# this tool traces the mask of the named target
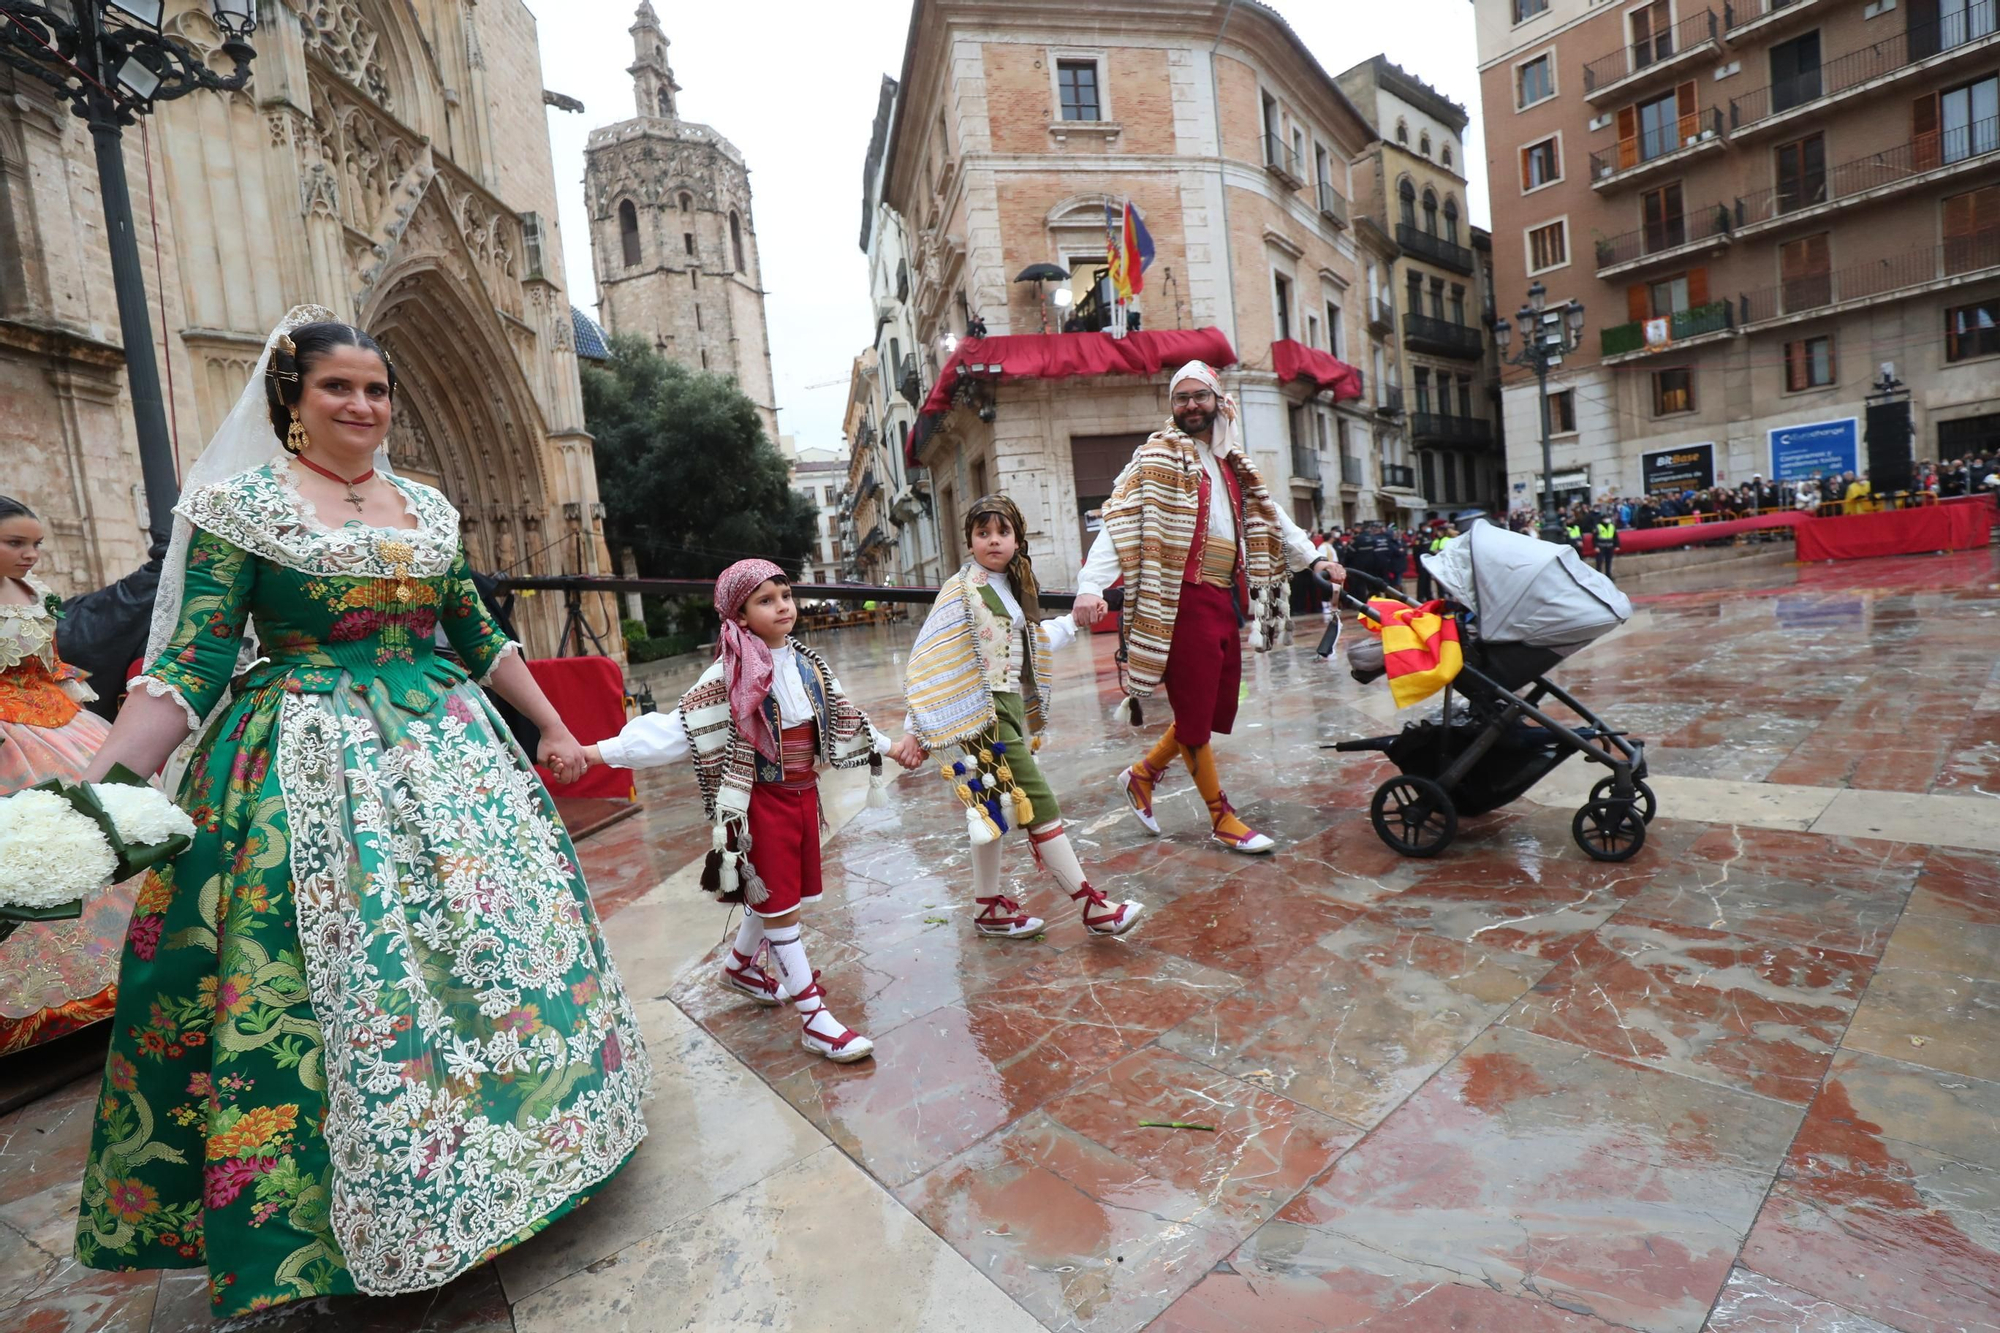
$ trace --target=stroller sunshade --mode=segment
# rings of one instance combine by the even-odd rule
[[[1470,531],[1448,541],[1440,552],[1420,557],[1426,569],[1458,600],[1476,612],[1478,636],[1492,643],[1521,643],[1552,650],[1560,656],[1569,655],[1630,618],[1632,604],[1610,579],[1586,565],[1570,546],[1544,541],[1485,522],[1475,522]]]

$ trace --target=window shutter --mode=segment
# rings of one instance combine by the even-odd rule
[[[1976,228],[1975,213],[1975,191],[1948,197],[1943,202],[1943,236],[1946,241],[1960,240],[1971,235]]]
[[[1823,233],[1786,242],[1780,247],[1781,277],[1787,281],[1825,275],[1830,271],[1830,255],[1827,235]]]
[[[1708,278],[1706,266],[1692,268],[1687,274],[1689,309],[1698,309],[1707,306],[1710,300]]]
[[[1676,90],[1679,136],[1676,146],[1683,146],[1701,130],[1696,102],[1696,84],[1690,81],[1680,84]]]
[[[1938,94],[1930,93],[1916,99],[1913,104],[1912,129],[1915,169],[1919,171],[1934,169],[1941,165],[1941,139]]]
[[[1803,340],[1787,343],[1785,348],[1786,360],[1786,387],[1788,391],[1796,391],[1806,387],[1806,344]]]
[[[1620,170],[1636,164],[1638,159],[1637,150],[1637,107],[1628,106],[1619,109],[1617,115],[1618,163]]]
[[[1643,283],[1629,285],[1627,289],[1628,319],[1633,322],[1641,322],[1650,316],[1648,287]]]
[[[1519,153],[1520,163],[1521,188],[1524,192],[1531,188],[1530,169],[1530,148],[1522,148]]]

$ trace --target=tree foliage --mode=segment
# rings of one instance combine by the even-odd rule
[[[587,428],[595,438],[595,458],[608,535],[614,546],[632,546],[644,576],[706,579],[737,560],[754,556],[773,560],[796,575],[815,538],[816,509],[790,486],[788,462],[764,433],[753,404],[729,376],[688,369],[661,356],[642,336],[622,335],[610,339],[611,361],[582,366],[582,386]]]

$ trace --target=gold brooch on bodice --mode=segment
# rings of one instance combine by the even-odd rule
[[[382,538],[377,541],[375,549],[378,558],[391,566],[396,580],[395,595],[398,600],[407,601],[414,594],[410,584],[410,569],[416,555],[415,549],[409,541],[399,538]]]

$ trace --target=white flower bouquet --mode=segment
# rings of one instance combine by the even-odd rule
[[[128,769],[115,765],[102,783],[76,784],[53,780],[0,799],[0,940],[23,921],[48,921],[80,916],[84,896],[176,856],[193,840],[195,824],[162,793]]]

